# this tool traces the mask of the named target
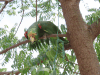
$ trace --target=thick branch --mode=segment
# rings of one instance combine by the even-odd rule
[[[12,1],[13,0],[0,0],[1,1],[5,1],[5,3],[1,10],[0,9],[0,13],[1,13],[8,3]]]
[[[90,26],[90,28],[93,34],[93,39],[95,39],[100,33],[100,17],[98,20],[98,24],[97,22],[95,22]]]
[[[5,53],[11,49],[12,49],[20,45],[30,42],[31,41],[27,40],[25,41],[19,42],[19,43],[12,46],[0,52],[0,54],[1,54]],[[55,34],[51,34],[53,35],[48,35],[47,38],[52,37],[58,37],[56,36],[61,37],[67,37],[69,35],[65,34],[57,34],[59,35]],[[68,50],[70,48],[71,48],[69,45],[65,45],[65,49]],[[44,37],[40,37],[42,38],[38,38],[40,39],[44,39]]]
[[[71,45],[68,43],[69,44],[65,44],[64,49],[67,50],[72,49]]]
[[[0,11],[0,13],[1,13],[8,3],[8,1],[6,5],[5,3],[4,5]]]
[[[63,13],[63,15],[66,21],[67,29],[68,27],[68,32],[73,33],[69,31],[71,31],[75,29],[77,27],[78,27],[77,30],[83,28],[85,28],[86,23],[84,21],[80,12],[79,8],[79,4],[80,0],[60,0],[61,5]],[[72,29],[72,27],[73,27],[73,28]]]

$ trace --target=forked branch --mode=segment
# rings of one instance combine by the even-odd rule
[[[100,19],[99,17],[98,22],[94,22],[94,23],[90,25],[90,28],[93,34],[93,41],[100,33]]]

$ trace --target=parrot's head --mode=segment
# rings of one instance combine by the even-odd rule
[[[29,39],[28,38],[28,34],[27,30],[24,34],[25,38]]]
[[[32,30],[28,35],[28,37],[32,43],[35,41],[35,37],[36,33],[32,33]]]

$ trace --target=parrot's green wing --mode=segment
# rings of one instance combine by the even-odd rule
[[[60,34],[61,33],[57,26],[51,22],[49,21],[38,21],[38,24],[40,24],[42,28],[41,28],[45,33],[50,35],[51,34],[57,34],[57,30]],[[42,33],[40,31],[42,30],[37,31],[40,33]]]
[[[34,23],[29,27],[28,31],[28,35],[30,32],[38,34],[34,37],[36,37],[36,40],[32,43],[30,43],[30,47],[34,49],[37,48],[39,49],[40,48],[46,45],[47,43],[49,46],[49,43],[56,44],[57,44],[56,40],[57,42],[57,38],[53,37],[48,38],[44,40],[45,39],[39,39],[39,38],[44,36],[45,35],[57,34],[57,31],[60,35],[61,33],[61,32],[57,26],[51,22],[49,21],[39,21]],[[61,39],[63,41],[64,41],[65,44],[68,43],[68,40],[67,40],[62,37],[58,38]],[[42,26],[41,27],[40,29],[38,25]],[[50,41],[52,42],[49,42]]]

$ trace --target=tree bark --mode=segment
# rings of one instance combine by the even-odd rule
[[[66,32],[68,32],[70,36],[69,35],[68,39],[70,42],[70,44],[74,51],[77,58],[78,63],[79,67],[79,68],[81,75],[100,75],[99,65],[99,61],[98,60],[95,52],[93,46],[94,37],[96,37],[92,34],[94,34],[87,24],[84,21],[80,12],[79,8],[79,4],[80,0],[58,0],[60,1],[63,13],[63,15],[65,19],[68,31]]]

